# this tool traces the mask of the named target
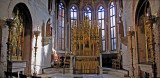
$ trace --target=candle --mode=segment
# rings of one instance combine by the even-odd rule
[[[128,30],[131,31],[131,27],[128,27]]]

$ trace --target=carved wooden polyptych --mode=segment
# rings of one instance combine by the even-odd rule
[[[99,28],[96,22],[93,23],[91,27],[88,19],[87,19],[83,21],[81,25],[77,27],[73,27],[71,30],[72,34],[71,32],[71,52],[72,50],[74,57],[75,55],[75,71],[78,73],[98,73],[99,68],[97,67],[100,65],[99,62],[100,53],[102,49],[101,44],[102,46],[101,30],[100,26]]]
[[[14,22],[14,23],[12,27],[10,33],[11,31],[10,40],[11,43],[9,55],[9,60],[12,61],[22,60],[22,55],[24,48],[23,50],[24,46],[24,24],[23,13],[20,13],[18,9],[15,15]]]

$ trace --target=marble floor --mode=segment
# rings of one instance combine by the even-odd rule
[[[64,75],[63,70],[62,68],[48,68],[50,69],[45,69],[44,72],[44,74],[39,74],[39,76],[41,76],[43,78],[123,78],[118,76],[107,74],[72,74],[67,71],[66,70]]]
[[[122,78],[117,76],[107,74],[97,75],[79,75],[65,74],[52,74],[54,75],[50,75],[49,78]],[[44,76],[44,78],[45,78],[45,77]]]

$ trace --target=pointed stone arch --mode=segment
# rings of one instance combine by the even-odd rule
[[[145,17],[147,9],[152,9],[150,8],[150,4],[148,0],[144,0],[143,2],[143,0],[139,0],[136,10],[135,19],[136,30],[137,28],[136,32],[137,30],[137,43],[138,47],[137,45],[138,49],[138,61],[139,63],[146,62],[146,59],[142,59],[147,57],[146,54],[146,49],[145,45],[146,47],[145,36],[145,31],[144,22],[146,17]],[[148,10],[150,11],[152,10]]]
[[[27,6],[25,5],[27,4],[22,3],[18,3],[18,5],[17,3],[13,9],[13,10],[12,14],[14,18],[15,17],[17,16],[17,11],[19,11],[19,17],[23,18],[20,20],[24,21],[22,22],[23,26],[21,27],[25,28],[22,30],[24,31],[22,35],[21,33],[21,37],[23,34],[23,37],[21,41],[22,41],[22,47],[23,45],[22,52],[23,50],[22,55],[22,60],[27,62],[26,67],[24,71],[24,74],[29,75],[31,75],[31,56],[32,52],[31,54],[32,50],[32,20],[30,12]]]

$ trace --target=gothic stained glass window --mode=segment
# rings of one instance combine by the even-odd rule
[[[63,3],[60,3],[59,6],[59,11],[58,16],[59,22],[58,26],[59,24],[58,29],[58,35],[59,33],[58,38],[58,47],[60,50],[64,50],[64,42],[65,44],[64,39],[65,37],[64,36],[65,32],[64,34],[64,7]]]
[[[104,18],[105,17],[104,14],[105,13],[103,5],[102,7],[101,5],[98,9],[98,21],[100,28],[101,26],[102,32],[102,51],[105,51],[105,44],[106,46],[105,41],[105,31]]]
[[[111,2],[110,7],[110,31],[111,35],[110,33],[111,37],[111,50],[116,50],[116,26],[115,13],[115,6],[113,2]]]
[[[84,12],[84,16],[88,16],[90,25],[91,25],[92,16],[92,12],[90,7],[87,7],[85,11]]]
[[[75,6],[72,6],[70,10],[70,21],[71,25],[70,23],[71,27],[77,26],[77,10]]]

